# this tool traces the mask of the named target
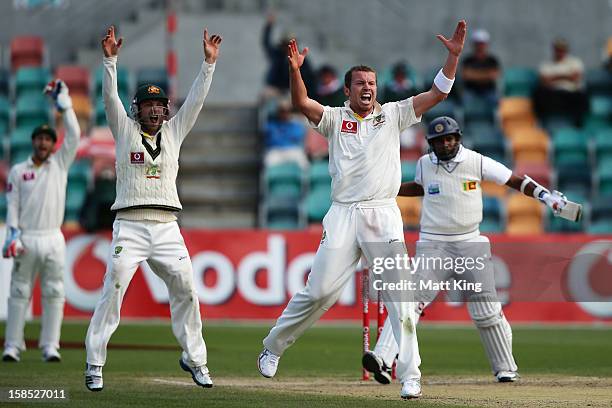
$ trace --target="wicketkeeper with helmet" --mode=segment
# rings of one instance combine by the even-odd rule
[[[20,351],[25,350],[24,333],[25,318],[29,305],[36,276],[40,274],[42,305],[41,332],[39,342],[44,361],[57,362],[62,359],[58,351],[65,297],[64,287],[65,240],[60,228],[63,224],[68,170],[75,158],[80,134],[79,126],[66,85],[63,81],[57,80],[48,84],[45,91],[53,100],[58,111],[62,113],[66,134],[62,145],[56,153],[52,153],[57,141],[56,131],[47,124],[36,127],[32,133],[33,154],[25,161],[14,165],[9,173],[7,189],[7,215],[6,222],[7,234],[3,249],[3,257],[13,259],[3,357],[4,361],[20,361]]]
[[[479,228],[483,211],[481,181],[492,181],[500,185],[506,185],[542,202],[552,209],[555,215],[576,221],[580,218],[581,206],[566,200],[564,195],[556,191],[551,192],[526,175],[522,177],[516,175],[504,165],[488,157],[466,148],[461,143],[462,132],[456,121],[449,117],[438,117],[430,123],[426,137],[430,148],[428,154],[422,156],[417,162],[415,180],[401,185],[398,196],[423,196],[420,225],[420,234],[416,246],[416,258],[476,258],[485,254],[487,258],[486,267],[481,272],[458,273],[454,270],[435,268],[418,268],[415,275],[415,282],[433,280],[440,282],[454,278],[471,280],[483,284],[480,292],[464,292],[470,316],[478,330],[493,373],[499,382],[512,382],[518,379],[517,367],[512,352],[512,330],[503,312],[495,290],[493,266],[490,261],[490,245],[487,237],[480,235]],[[390,373],[398,348],[393,336],[388,319],[374,351],[364,354],[363,367],[374,373],[377,381],[385,384],[390,382]],[[416,295],[417,322],[422,310],[437,296],[438,290],[426,290]]]
[[[107,119],[116,144],[117,197],[111,209],[117,212],[113,227],[113,235],[101,299],[96,306],[86,337],[87,360],[85,379],[87,389],[98,392],[103,389],[102,368],[106,362],[106,349],[111,336],[119,324],[121,303],[130,282],[139,264],[146,260],[154,272],[163,280],[168,288],[173,332],[183,350],[179,363],[182,369],[190,373],[195,383],[203,387],[212,387],[213,383],[208,372],[206,347],[203,339],[198,297],[194,289],[192,264],[178,225],[176,213],[182,209],[176,186],[180,146],[196,121],[210,86],[222,39],[219,35],[208,36],[208,31],[204,30],[203,41],[204,61],[184,103],[175,116],[169,119],[168,99],[161,87],[151,84],[138,88],[132,103],[132,119],[128,116],[118,96],[116,70],[117,56],[122,44],[122,38],[116,40],[114,27],[110,27],[102,42],[104,56],[103,93]]]

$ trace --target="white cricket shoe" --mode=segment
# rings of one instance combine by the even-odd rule
[[[58,351],[55,347],[48,346],[43,348],[42,354],[42,358],[44,362],[61,362],[61,356]]]
[[[183,356],[179,360],[179,364],[181,368],[185,371],[190,373],[194,382],[199,386],[206,388],[212,388],[213,384],[212,380],[210,376],[208,368],[204,365],[196,367],[191,367],[188,363],[184,361]]]
[[[2,360],[5,362],[19,362],[20,360],[20,352],[18,348],[13,346],[7,346],[4,350],[4,351],[2,355]]]
[[[514,382],[518,380],[520,376],[517,372],[513,371],[500,371],[496,373],[496,378],[498,382]]]
[[[101,391],[103,387],[102,366],[92,365],[86,363],[85,376],[85,385],[89,390],[94,392]]]
[[[271,378],[275,376],[278,367],[280,356],[275,355],[270,351],[265,348],[259,355],[257,363],[258,369],[262,376],[267,378]]]
[[[374,374],[375,380],[381,384],[390,384],[392,379],[391,368],[384,363],[381,358],[371,351],[364,352],[362,359],[362,367],[368,371]]]
[[[414,399],[419,397],[422,395],[421,390],[420,379],[409,379],[402,383],[402,387],[400,395],[402,399]]]

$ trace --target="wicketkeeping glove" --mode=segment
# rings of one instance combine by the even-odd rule
[[[5,241],[3,248],[3,257],[5,258],[16,257],[24,252],[24,247],[20,239],[20,230],[13,227],[7,227],[7,233]]]
[[[54,101],[57,108],[61,113],[68,109],[72,108],[72,100],[69,94],[69,90],[66,84],[62,80],[58,79],[48,83],[44,89],[44,93],[50,96]]]

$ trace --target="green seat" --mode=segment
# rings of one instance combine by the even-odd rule
[[[402,161],[401,163],[402,183],[405,182],[414,181],[415,176],[416,172],[416,161]]]
[[[130,94],[129,79],[129,72],[126,68],[121,66],[117,66],[117,85],[119,94],[122,95],[122,94],[126,95]],[[97,97],[102,97],[102,89],[103,67],[99,67],[95,73],[95,93]]]
[[[7,205],[6,194],[3,192],[1,192],[0,195],[0,220],[5,221],[5,219],[7,211]]]
[[[32,129],[42,124],[49,123],[50,121],[50,105],[42,93],[38,95],[32,95],[20,97],[17,98],[16,107],[16,127],[29,127]]]
[[[496,220],[484,218],[480,224],[479,228],[480,232],[485,233],[501,233],[505,231],[505,228],[502,223]]]
[[[583,127],[589,134],[593,134],[603,129],[606,129],[612,127],[612,121],[606,118],[593,116],[590,112],[585,118]]]
[[[322,187],[312,190],[305,199],[305,204],[306,218],[309,223],[316,222],[321,222],[328,211],[332,203],[331,198],[331,187]]]
[[[31,145],[30,146],[24,147],[20,147],[13,149],[11,149],[10,156],[10,161],[11,165],[12,165],[26,161],[31,155],[32,154],[32,150]]]
[[[49,72],[46,68],[26,66],[18,69],[15,75],[15,88],[17,99],[27,94],[27,95],[42,94],[44,88],[49,81],[50,77]]]
[[[556,165],[557,175],[557,187],[556,189],[566,194],[570,200],[569,193],[570,191],[581,196],[590,197],[592,182],[591,168],[583,162],[563,162]]]
[[[595,151],[595,155],[598,162],[602,161],[605,158],[612,158],[612,127],[608,128],[603,128],[594,133],[594,138],[593,136]]]
[[[598,195],[603,196],[612,196],[612,161],[602,161],[598,163],[597,170],[598,177],[599,181],[598,186]]]
[[[588,234],[612,234],[612,220],[604,220],[602,221],[592,222],[587,229]]]
[[[329,173],[328,166],[329,166],[327,161],[316,161],[311,164],[309,172],[310,186],[311,190],[317,188],[322,185],[323,186],[331,186],[331,176]]]
[[[605,120],[612,120],[612,96],[608,95],[597,95],[590,98],[590,113],[593,117],[597,118],[601,118]]]
[[[7,133],[10,125],[10,105],[8,100],[4,97],[0,95],[0,135],[3,135]]]
[[[493,123],[495,117],[495,113],[497,106],[492,104],[484,98],[474,98],[470,100],[470,103],[463,104],[464,117],[465,123],[475,120],[480,120],[487,121]]]
[[[590,95],[612,95],[612,76],[609,71],[604,69],[599,68],[595,68],[586,70],[585,74],[585,78],[587,89]]]
[[[429,122],[434,119],[440,116],[448,116],[452,118],[457,118],[457,107],[455,103],[450,99],[446,99],[433,107],[423,115],[426,122]]]
[[[266,215],[266,227],[273,229],[295,229],[299,227],[299,202],[296,200],[288,198],[274,198],[268,197],[265,207]]]
[[[504,96],[513,96],[530,97],[537,84],[538,78],[537,72],[534,69],[526,67],[507,67],[503,72]]]
[[[107,124],[106,114],[104,102],[103,97],[100,96],[96,101],[95,110],[95,122],[96,126],[106,126]],[[120,93],[119,95],[128,116],[131,116],[130,107],[130,101],[127,94]]]
[[[264,175],[268,196],[295,198],[299,198],[301,196],[302,188],[302,170],[297,163],[290,162],[267,167]]]
[[[69,169],[68,176],[68,183],[85,183],[86,186],[89,181],[91,170],[91,161],[87,159],[80,159],[73,162]]]
[[[65,212],[65,221],[77,221],[82,207],[83,207],[87,193],[87,182],[82,180],[74,181],[69,180],[67,184]]]
[[[586,135],[577,129],[573,128],[562,128],[555,132],[552,139],[554,152],[555,163],[558,164],[562,163],[583,162],[588,166],[588,148]]]
[[[24,161],[31,155],[32,151],[32,142],[31,137],[32,129],[23,127],[15,129],[11,134],[9,141],[9,147],[11,162],[13,164]]]
[[[137,88],[143,85],[152,84],[156,85],[160,87],[167,92],[169,91],[168,75],[166,69],[162,67],[159,68],[149,67],[140,69],[137,74]]]

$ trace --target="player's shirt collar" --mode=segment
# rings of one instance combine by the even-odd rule
[[[382,108],[380,104],[376,101],[374,103],[374,108],[372,112],[368,115],[366,117],[362,117],[353,111],[350,107],[350,100],[349,102],[348,100],[344,102],[345,109],[353,116],[359,121],[367,120],[379,115],[382,111]]]
[[[464,147],[462,146],[464,145],[459,145],[459,150],[454,158],[446,162],[440,162],[440,164],[448,163],[452,162],[459,163],[465,160],[466,156],[466,152]],[[438,164],[438,158],[433,154],[431,159],[433,163],[434,164]]]

